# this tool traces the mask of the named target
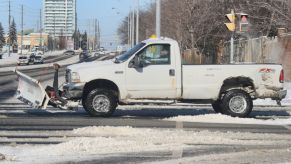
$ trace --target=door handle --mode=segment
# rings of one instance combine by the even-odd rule
[[[175,76],[175,70],[174,69],[170,69],[169,72],[170,77],[171,76]]]

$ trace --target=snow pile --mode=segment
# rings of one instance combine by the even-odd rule
[[[221,114],[204,114],[206,115],[188,116],[180,116],[163,119],[164,120],[169,121],[188,122],[195,122],[214,123],[221,123],[240,124],[253,124],[272,125],[290,125],[291,123],[291,118],[285,119],[270,119],[264,120],[252,118],[243,118],[233,117]]]
[[[15,64],[17,62],[19,55],[16,53],[11,53],[9,57],[7,52],[6,54],[5,52],[5,55],[4,53],[1,60],[0,58],[0,65]]]
[[[52,67],[54,63],[44,63],[46,64],[37,65],[33,65],[21,66],[17,66],[17,69],[21,71],[22,70],[26,70],[40,68],[49,68],[47,67],[51,68]],[[73,56],[69,58],[67,58],[67,59],[56,62],[57,63],[62,66],[67,65],[73,64],[78,62],[79,60],[79,56]],[[14,71],[16,67],[12,66],[13,67],[6,67],[0,68],[0,72]]]
[[[60,51],[49,51],[44,53],[45,58],[46,57],[53,56],[59,56],[59,55],[64,53],[66,51],[62,50]]]
[[[2,59],[0,59],[0,65],[11,65],[16,64],[19,56],[19,54],[15,53],[11,53],[9,57],[8,54],[9,53],[4,53],[2,57]],[[51,52],[46,52],[44,55],[45,59],[46,57],[55,56],[60,56],[58,55],[63,54],[64,51],[49,51]]]
[[[198,131],[188,131],[180,129],[146,129],[127,127],[88,127],[74,130],[72,134],[80,136],[67,142],[56,145],[40,146],[33,146],[27,145],[14,147],[8,146],[2,146],[0,150],[7,158],[8,161],[16,161],[19,163],[52,163],[68,161],[75,161],[93,158],[103,158],[106,156],[110,156],[119,155],[127,153],[136,153],[161,151],[174,152],[191,146],[196,144],[224,144],[228,145],[232,144],[239,145],[264,145],[262,144],[284,145],[286,140],[291,137],[287,135],[271,134],[259,134],[235,132],[220,132]],[[277,138],[277,140],[271,138]]]

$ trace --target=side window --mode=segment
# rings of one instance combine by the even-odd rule
[[[159,44],[155,45],[150,45],[143,50],[142,51],[139,55],[141,60],[148,65],[167,65],[171,63],[170,58],[171,54],[170,56],[170,45],[168,44]]]

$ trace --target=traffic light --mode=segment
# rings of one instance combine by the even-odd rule
[[[234,11],[235,10],[231,10],[231,13],[230,14],[226,14],[226,16],[230,22],[231,23],[225,23],[226,27],[227,25],[228,30],[234,32],[236,28],[235,21],[236,17]]]
[[[239,21],[240,32],[245,32],[249,31],[249,25],[248,18],[248,14],[241,13],[240,16],[240,23]]]

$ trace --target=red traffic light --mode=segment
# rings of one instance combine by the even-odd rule
[[[242,15],[241,18],[241,22],[243,23],[247,23],[248,21],[247,20],[247,16],[246,15]]]
[[[248,14],[242,13],[240,14],[239,27],[240,32],[248,32],[249,30],[249,29]]]

